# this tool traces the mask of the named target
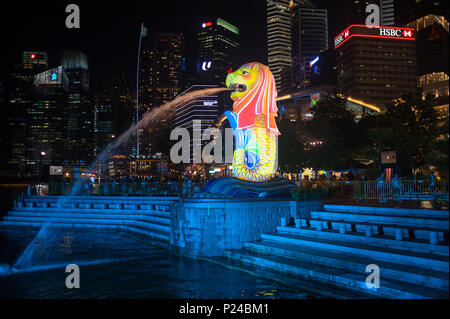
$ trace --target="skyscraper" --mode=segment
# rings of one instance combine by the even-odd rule
[[[409,3],[409,11],[406,15],[397,11],[398,17],[403,22],[414,17],[414,19],[406,24],[407,26],[415,29],[417,36],[417,55],[418,77],[418,85],[422,92],[423,99],[428,95],[433,95],[437,111],[439,111],[441,117],[448,117],[449,111],[449,40],[448,1],[420,1],[416,3]]]
[[[328,49],[328,23],[327,10],[322,9],[299,7],[294,7],[292,11],[292,74],[293,84],[295,88],[300,88],[309,86],[311,81],[311,70],[310,63],[318,56],[320,52]]]
[[[428,15],[443,16],[448,22],[449,18],[449,2],[445,0],[395,0],[394,6],[395,22],[397,26],[404,26]]]
[[[394,7],[394,0],[380,0],[380,22],[382,26],[393,26],[397,24],[395,24]]]
[[[278,93],[279,92],[289,90],[292,83],[292,75],[291,34],[291,10],[298,6],[305,7],[312,7],[312,2],[308,0],[298,0],[294,1],[284,0],[267,0],[267,36],[268,58],[268,65],[274,76]]]
[[[43,164],[57,163],[61,165],[64,158],[65,116],[65,110],[67,99],[68,80],[62,66],[48,70],[48,56],[46,52],[38,51],[24,51],[22,58],[22,63],[16,65],[15,70],[11,76],[13,90],[10,96],[9,102],[13,110],[10,120],[10,126],[12,133],[12,149],[9,164],[18,168],[19,175],[37,175]]]
[[[142,42],[142,49],[140,58],[139,91],[139,113],[142,114],[146,111],[150,110],[154,107],[159,106],[173,99],[182,89],[182,61],[184,53],[184,36],[180,33],[156,33],[145,37]]]
[[[142,44],[142,50],[140,58],[139,91],[139,113],[140,119],[145,112],[150,110],[174,99],[178,93],[182,90],[183,83],[183,73],[182,66],[184,55],[184,36],[180,33],[156,33],[144,38]],[[165,119],[161,119],[151,123],[147,128],[143,128],[139,130],[139,155],[148,156],[155,152],[154,142],[153,141],[156,135],[166,132],[170,121]],[[158,139],[168,140],[167,136],[158,136]],[[167,118],[172,117],[168,114]]]
[[[106,150],[108,145],[112,142],[114,138],[113,129],[113,112],[112,99],[109,93],[104,93],[102,94],[97,94],[95,97],[95,102],[93,116],[94,145],[93,154],[95,156],[99,155],[102,151]]]
[[[366,8],[369,4],[374,4],[379,5],[381,0],[345,0],[344,4],[345,12],[345,25],[348,26],[353,24],[357,24],[364,25],[367,17],[368,13],[365,12]]]
[[[72,167],[85,167],[92,158],[93,154],[93,98],[89,90],[89,80],[88,59],[86,55],[80,51],[69,51],[62,51],[61,64],[68,78],[68,86],[67,121],[66,158],[65,164]]]
[[[417,90],[416,80],[417,76],[415,32],[413,28],[404,28],[388,27],[370,28],[365,26],[351,25],[336,36],[334,42],[337,55],[338,89],[344,93],[364,100],[379,103],[391,103],[393,99],[399,98],[403,94],[414,94]]]
[[[175,117],[174,121],[175,127],[179,127],[186,128],[190,134],[190,159],[193,160],[193,149],[196,145],[198,148],[202,146],[201,136],[204,130],[212,126],[222,112],[223,106],[223,94],[214,94],[212,95],[202,96],[184,105],[179,105],[175,111]],[[215,85],[193,85],[181,94],[204,89],[218,87]],[[194,126],[194,121],[200,121],[200,126]]]
[[[197,65],[198,79],[203,83],[211,85],[224,85],[227,72],[231,69],[239,66],[236,60],[236,54],[239,47],[239,29],[235,26],[221,18],[213,20],[206,20],[201,24],[200,29],[197,35],[198,39],[198,50]]]

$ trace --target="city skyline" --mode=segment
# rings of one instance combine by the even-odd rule
[[[65,8],[66,4],[53,4],[31,3],[24,7],[14,4],[9,4],[6,10],[2,10],[1,35],[4,43],[8,43],[5,54],[7,58],[0,62],[0,80],[4,80],[8,75],[11,64],[4,61],[16,61],[22,50],[42,50],[51,52],[65,49],[80,50],[89,57],[92,85],[95,91],[101,90],[105,75],[112,77],[114,73],[124,71],[134,79],[140,27],[143,22],[151,33],[164,32],[181,32],[185,36],[187,51],[195,49],[197,32],[202,23],[210,20],[218,15],[241,30],[240,35],[241,42],[236,59],[241,64],[251,61],[267,62],[266,25],[266,1],[251,1],[240,3],[238,9],[226,2],[213,4],[202,1],[191,1],[187,4],[178,0],[169,8],[156,4],[139,4],[131,2],[124,6],[99,2],[94,4],[82,1],[78,2],[80,9],[81,29],[67,29],[64,22],[66,17]],[[328,1],[315,1],[317,8],[326,8],[339,9],[335,3]],[[330,21],[330,37],[343,26],[342,22]],[[246,12],[251,12],[250,19]],[[118,65],[122,66],[116,71]]]

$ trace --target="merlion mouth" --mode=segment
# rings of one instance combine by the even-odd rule
[[[232,91],[232,93],[243,92],[245,92],[247,90],[247,86],[245,84],[239,83],[231,83],[229,86],[229,87]]]

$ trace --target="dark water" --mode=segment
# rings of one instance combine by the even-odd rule
[[[256,277],[240,271],[226,268],[220,265],[201,260],[172,255],[166,250],[136,239],[119,234],[107,232],[52,230],[52,235],[44,242],[37,244],[32,267],[23,269],[22,272],[0,277],[0,298],[308,298],[315,297],[299,290],[286,287],[269,280]],[[0,265],[13,264],[18,256],[34,237],[37,231],[0,228]],[[65,270],[66,264],[76,263],[80,269],[80,289],[68,289],[65,285],[66,275]]]
[[[15,273],[7,275],[1,275],[7,267],[12,266],[37,234],[38,230],[10,228],[0,227],[0,293],[0,298],[268,298],[315,298],[320,296],[297,289],[287,287],[267,279],[256,277],[244,272],[206,261],[173,255],[168,251],[153,245],[129,234],[97,231],[79,230],[51,229],[36,242],[29,265]],[[0,206],[0,217],[6,215],[14,199],[18,197],[23,190],[18,188],[0,188],[1,201]],[[66,278],[69,274],[65,272],[65,266],[74,263],[80,267],[80,289],[68,289],[65,284]]]

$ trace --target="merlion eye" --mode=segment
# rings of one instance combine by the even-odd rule
[[[245,75],[249,73],[248,71],[244,70],[243,69],[242,74],[244,74]]]

